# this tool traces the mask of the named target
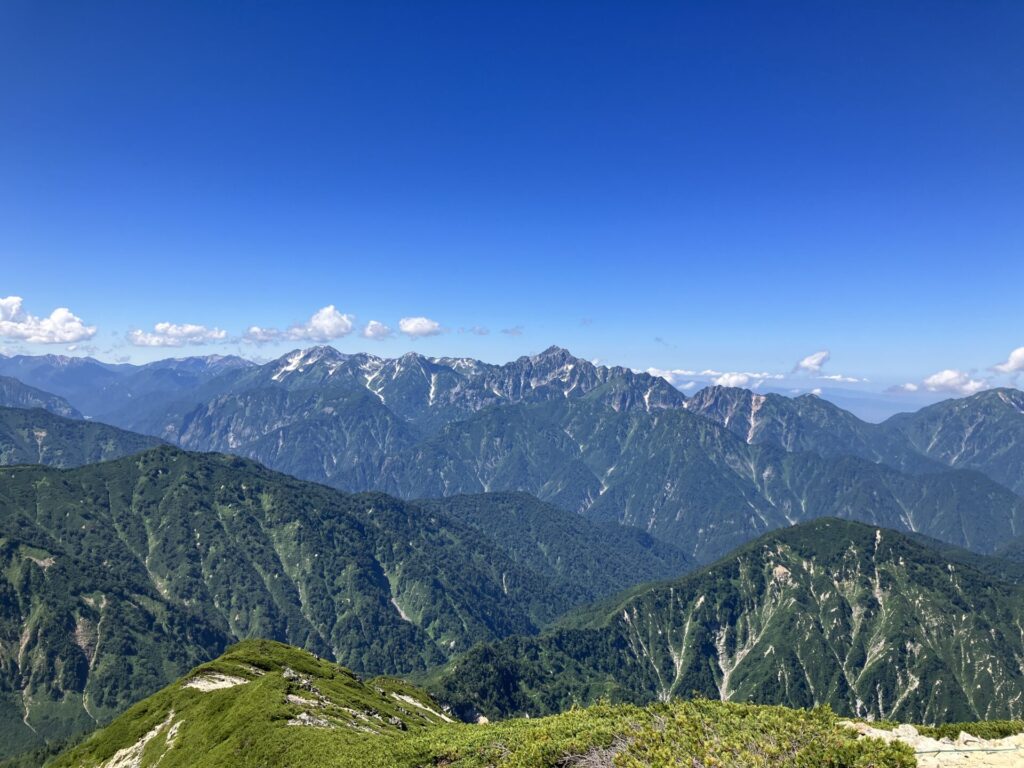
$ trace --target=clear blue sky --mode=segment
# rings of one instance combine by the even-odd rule
[[[72,352],[138,360],[229,350],[266,358],[298,345],[312,315],[327,305],[352,318],[352,333],[331,340],[339,349],[471,355],[498,362],[558,343],[585,357],[641,368],[783,373],[786,386],[812,388],[821,372],[871,379],[852,388],[879,393],[895,383],[916,383],[925,398],[924,378],[948,368],[988,385],[1012,380],[989,369],[1024,344],[1024,8],[1021,2],[733,2],[567,3],[61,2],[6,0],[0,10],[0,295],[24,299],[0,324],[0,350],[65,352],[67,345],[28,342],[24,327],[65,306],[95,333]],[[224,341],[177,347],[135,347],[162,322],[221,329]],[[446,332],[414,339],[397,331],[401,317],[428,317]],[[821,349],[831,353],[822,370],[790,375],[796,361]],[[252,325],[278,332],[262,345],[238,341]],[[376,342],[359,335],[370,319],[396,331]]]

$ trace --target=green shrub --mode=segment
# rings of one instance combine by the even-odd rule
[[[922,734],[936,739],[945,738],[956,739],[961,731],[983,739],[999,739],[1018,734],[1024,732],[1024,720],[994,720],[986,721],[949,723],[933,726],[919,726],[918,731]]]

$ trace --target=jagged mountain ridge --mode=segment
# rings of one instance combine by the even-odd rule
[[[617,367],[597,366],[557,347],[500,366],[464,358],[428,358],[412,352],[392,360],[365,354],[344,354],[327,345],[292,352],[273,362],[214,381],[191,397],[193,403],[206,403],[206,408],[189,414],[185,400],[174,414],[183,424],[157,417],[147,424],[125,425],[147,431],[166,429],[164,436],[186,446],[214,441],[247,443],[273,434],[276,430],[303,420],[313,409],[337,408],[341,401],[369,393],[416,437],[436,432],[442,426],[492,406],[581,397],[609,381],[622,381],[622,386],[608,393],[610,405],[617,409],[637,407],[652,408],[678,407],[686,397],[663,379]],[[259,423],[233,421],[210,427],[203,425],[200,413],[210,417],[223,409],[233,414],[260,407],[268,389],[289,394],[276,398],[276,406],[282,409],[278,418]]]
[[[261,366],[230,355],[163,360],[141,366],[104,363],[93,359],[53,355],[0,357],[0,373],[69,399],[73,405],[97,418],[96,400],[106,398],[103,418],[116,426],[159,435],[183,444],[222,441],[221,449],[276,435],[278,429],[296,425],[310,409],[337,406],[333,401],[356,390],[372,393],[402,424],[415,426],[419,437],[488,407],[579,397],[610,382],[609,403],[618,410],[634,407],[642,400],[646,409],[685,407],[725,426],[751,444],[772,444],[791,452],[810,451],[827,457],[853,455],[908,471],[933,471],[944,465],[975,468],[1018,491],[1021,476],[1016,449],[1006,466],[986,466],[990,448],[959,444],[977,438],[979,418],[997,432],[1008,429],[1016,439],[1024,412],[1024,393],[1006,387],[930,406],[914,414],[900,414],[879,425],[865,422],[815,395],[789,396],[712,385],[688,399],[664,380],[620,367],[597,366],[556,347],[499,366],[468,358],[430,358],[411,353],[390,360],[366,354],[344,354],[329,346],[296,350]],[[287,404],[285,413],[261,426],[246,425],[230,438],[231,424],[212,431],[195,425],[195,434],[182,438],[182,423],[189,411],[218,397],[237,396],[278,384],[289,392],[326,389],[319,397]],[[992,444],[1003,453],[1006,439]],[[91,403],[85,410],[76,397]],[[926,434],[941,428],[942,436]],[[942,414],[952,417],[941,426]]]
[[[327,346],[296,351],[262,366],[236,366],[201,383],[171,405],[159,397],[147,416],[131,425],[191,449],[226,451],[256,459],[274,469],[346,490],[379,490],[406,498],[500,491],[524,491],[597,520],[613,520],[642,528],[707,561],[767,529],[829,514],[919,532],[984,552],[1021,532],[1018,500],[978,475],[950,473],[941,455],[925,456],[905,431],[888,424],[871,425],[814,396],[791,398],[713,386],[687,399],[661,378],[587,363],[556,347],[500,366],[462,358],[428,358],[413,354],[390,360],[363,354],[347,355]],[[1012,454],[994,472],[1007,483],[1016,465]],[[970,411],[978,396],[957,402]],[[992,419],[1013,420],[1014,414],[992,413]],[[965,466],[986,471],[981,460]]]
[[[1024,675],[1018,662],[1024,653],[1020,627],[1024,612],[1024,592],[1020,587],[995,579],[893,531],[828,518],[769,534],[702,571],[589,609],[564,620],[561,628],[535,638],[515,638],[479,647],[455,661],[436,691],[444,698],[488,714],[542,713],[607,696],[641,703],[697,692],[715,698],[808,707],[826,703],[842,714],[927,722],[1020,717],[1024,708]]]
[[[191,449],[227,451],[253,458],[275,469],[346,490],[376,489],[406,498],[521,490],[600,521],[610,520],[640,527],[707,561],[765,530],[829,513],[922,533],[985,552],[1021,531],[1019,500],[978,475],[944,473],[945,466],[922,455],[900,433],[885,432],[820,399],[758,395],[746,390],[710,388],[688,400],[662,379],[622,369],[596,366],[555,347],[498,367],[469,359],[429,358],[411,354],[392,360],[318,347],[294,352],[262,366],[235,369],[210,380],[167,412],[159,411],[142,427]]]

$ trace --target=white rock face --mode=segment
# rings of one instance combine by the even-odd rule
[[[134,744],[117,751],[110,759],[103,764],[100,768],[140,768],[144,750],[148,743],[166,729],[170,729],[174,733],[167,736],[169,741],[176,735],[177,729],[172,724],[175,714],[172,710],[166,719],[144,735]]]
[[[191,688],[205,692],[222,689],[225,689],[248,683],[248,679],[219,673],[209,673],[193,679],[185,683],[185,687]]]
[[[395,699],[406,703],[424,711],[446,722],[454,722],[450,717],[421,703],[408,695],[392,692],[391,695]]]
[[[1018,768],[1024,765],[1024,733],[1001,739],[984,740],[962,732],[955,741],[945,738],[937,740],[920,734],[912,725],[904,724],[890,731],[872,727],[865,723],[843,723],[864,736],[876,738],[889,742],[900,741],[911,747],[915,752],[918,768]]]

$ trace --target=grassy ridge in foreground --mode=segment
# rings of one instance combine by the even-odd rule
[[[856,738],[828,709],[805,711],[774,707],[694,701],[648,707],[597,705],[541,719],[521,719],[486,725],[452,723],[429,696],[393,677],[361,681],[349,672],[301,650],[268,641],[246,641],[139,704],[52,764],[63,768],[123,764],[169,768],[308,766],[388,768],[440,765],[456,768],[535,768],[585,764],[638,768],[673,765],[816,768],[909,768],[916,763],[906,746]]]

